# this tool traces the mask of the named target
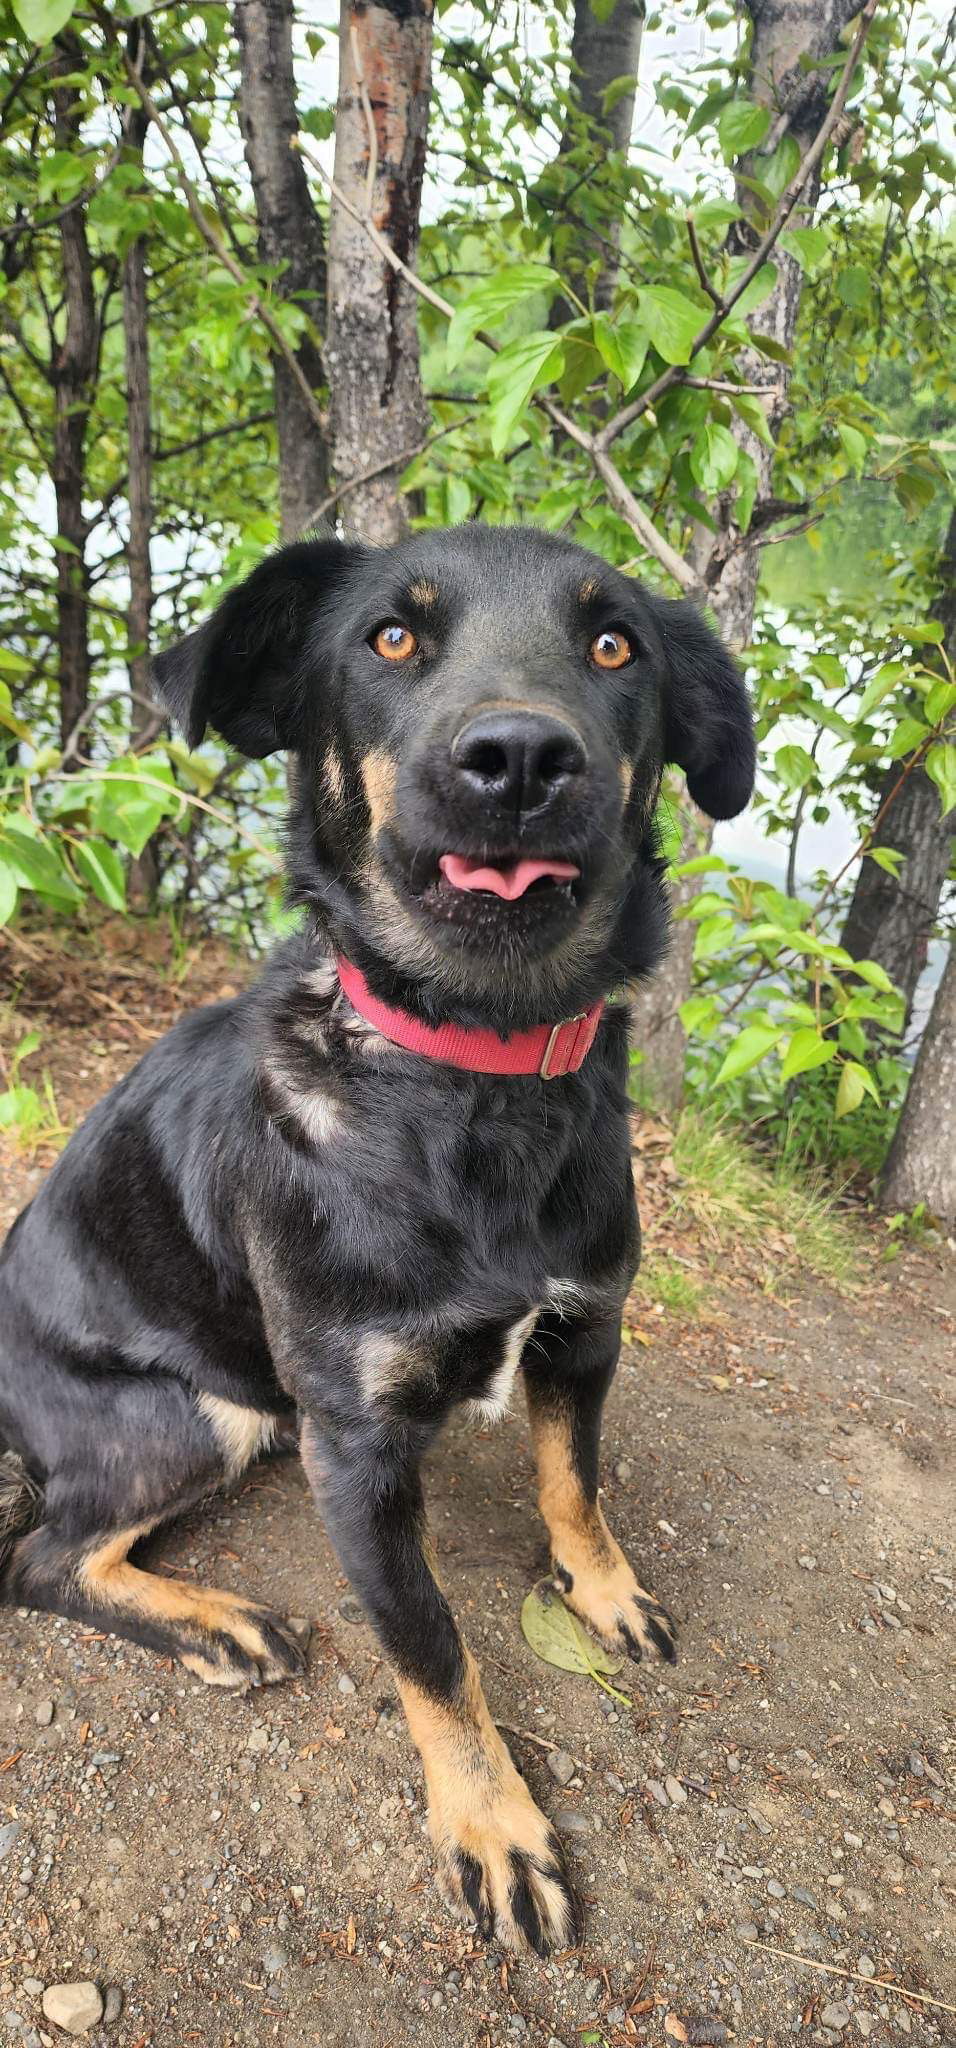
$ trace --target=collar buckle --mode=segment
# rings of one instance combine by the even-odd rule
[[[580,1066],[581,1060],[577,1056],[580,1038],[580,1027],[589,1023],[589,1012],[579,1012],[555,1025],[551,1030],[538,1072],[540,1078],[546,1081],[566,1075]],[[562,1043],[562,1036],[566,1033],[573,1033],[567,1043]]]

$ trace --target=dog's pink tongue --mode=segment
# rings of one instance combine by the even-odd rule
[[[507,900],[514,900],[524,894],[536,880],[544,876],[563,881],[576,878],[581,870],[571,863],[545,859],[521,859],[504,868],[485,865],[456,854],[446,854],[439,859],[439,867],[449,884],[456,889],[492,893]]]

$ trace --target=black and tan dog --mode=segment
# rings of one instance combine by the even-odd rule
[[[384,553],[325,539],[290,546],[263,563],[200,630],[157,660],[158,688],[194,744],[209,725],[253,757],[285,747],[297,756],[289,870],[308,929],[278,950],[255,988],[183,1020],[93,1112],[10,1235],[0,1262],[0,1446],[9,1450],[3,1598],[80,1618],[171,1654],[213,1685],[277,1679],[298,1667],[299,1649],[283,1621],[252,1601],[154,1576],[130,1559],[138,1540],[266,1448],[280,1424],[297,1423],[303,1460],[339,1556],[391,1659],[428,1782],[432,1831],[445,1891],[489,1933],[545,1951],[573,1939],[576,1907],[560,1847],[494,1728],[477,1672],[433,1572],[419,1474],[422,1457],[455,1403],[500,1413],[521,1367],[556,1575],[569,1603],[607,1645],[674,1656],[671,1620],[634,1576],[597,1503],[599,1430],[638,1249],[626,1113],[626,1011],[602,999],[655,964],[665,937],[665,909],[653,821],[663,763],[682,764],[694,799],[714,818],[736,814],[751,795],[755,753],[747,697],[729,656],[689,605],[661,601],[577,547],[532,531],[467,528],[418,536]]]

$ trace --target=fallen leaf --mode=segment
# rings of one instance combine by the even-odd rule
[[[664,2023],[665,2033],[672,2039],[680,2043],[687,2043],[688,2035],[684,2023],[675,2012],[670,2012],[666,2015]]]
[[[346,1741],[346,1732],[344,1728],[336,1725],[329,1719],[326,1723],[324,1731],[325,1738],[329,1743],[336,1744]]]
[[[621,1670],[624,1658],[609,1654],[588,1636],[581,1622],[570,1611],[548,1580],[543,1580],[527,1595],[521,1610],[521,1628],[531,1648],[542,1661],[561,1669],[591,1676],[596,1672],[612,1676]]]

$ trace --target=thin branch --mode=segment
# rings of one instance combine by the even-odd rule
[[[840,120],[859,57],[876,13],[878,0],[866,0],[840,79],[826,115],[817,134],[781,197],[772,224],[758,245],[732,289],[723,296],[693,342],[690,352],[691,361],[706,346],[738,302],[773,250],[812,174],[821,160],[832,135]],[[607,423],[597,438],[601,447],[608,449],[624,430],[652,407],[679,378],[680,369],[672,365],[640,396]]]
[[[883,1978],[872,1978],[838,1965],[826,1963],[810,1956],[747,1937],[742,1937],[744,1945],[760,1952],[799,1962],[800,1964],[843,1979],[862,1984],[872,1992],[889,1993],[937,2011],[956,2014],[956,2005],[946,2003],[929,1994],[912,1990],[908,1987]]]
[[[341,499],[357,488],[387,472],[399,468],[404,469],[412,460],[449,434],[458,430],[463,422],[459,419],[444,427],[410,447],[365,470],[350,477],[341,485],[329,493],[308,517],[304,523],[305,529],[317,525]]]
[[[689,214],[686,218],[686,224],[691,253],[701,286],[717,308],[722,308],[723,302],[721,294],[711,280],[705,266],[693,217]]]

